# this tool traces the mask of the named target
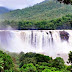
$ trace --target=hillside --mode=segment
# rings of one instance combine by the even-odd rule
[[[65,15],[67,16],[63,16],[62,18],[59,18],[47,21],[46,20],[40,21],[26,21],[22,20],[18,21],[12,20],[13,21],[6,20],[0,23],[1,25],[0,24],[0,29],[6,30],[7,29],[23,30],[54,30],[67,29],[72,29],[72,15]]]
[[[49,20],[58,18],[64,16],[68,14],[72,14],[72,6],[70,5],[60,4],[60,3],[56,1],[54,1],[50,0],[52,1],[46,0],[45,1],[40,3],[28,8],[22,9],[21,10],[19,9],[12,11],[11,11],[8,13],[1,15],[0,16],[1,19],[5,19],[8,20],[6,19],[11,20],[26,20],[24,21],[31,20],[29,21],[33,20],[37,21],[44,20]]]
[[[0,14],[3,14],[9,12],[10,10],[4,7],[0,7]]]

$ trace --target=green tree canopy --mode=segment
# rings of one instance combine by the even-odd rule
[[[72,66],[72,51],[69,51],[71,52],[67,55],[69,55],[69,60],[68,58],[69,64],[70,62]]]
[[[0,70],[8,70],[13,68],[13,62],[11,57],[2,51],[0,51]]]
[[[64,60],[60,57],[58,57],[54,59],[53,62],[53,67],[55,67],[59,69],[61,69],[65,67],[64,62]]]
[[[24,64],[21,69],[22,72],[36,72],[36,67],[31,63],[27,64]]]

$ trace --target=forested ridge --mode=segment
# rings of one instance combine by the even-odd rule
[[[5,14],[1,15],[0,16],[1,19],[4,20],[2,19],[7,20],[17,20],[15,21],[20,20],[24,20],[31,21],[29,20],[34,21],[48,20],[59,18],[68,14],[72,14],[72,6],[70,5],[68,5],[62,4],[55,0],[46,0],[42,2],[31,7],[30,7],[23,9],[19,9],[12,11],[9,12]]]

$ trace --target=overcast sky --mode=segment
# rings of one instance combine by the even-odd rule
[[[21,9],[26,7],[31,6],[37,3],[39,3],[45,0],[0,0],[0,6],[4,6],[9,8],[12,9]]]

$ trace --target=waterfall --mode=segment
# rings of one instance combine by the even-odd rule
[[[14,52],[20,52],[22,51],[26,53],[29,52],[33,52],[40,53],[54,57],[58,56],[62,54],[67,54],[70,52],[68,51],[72,51],[72,30],[21,30],[23,31],[19,30],[21,31],[15,30],[16,31],[12,30],[0,30],[0,46],[7,51]],[[61,56],[64,57],[62,56],[66,57],[64,55]]]

